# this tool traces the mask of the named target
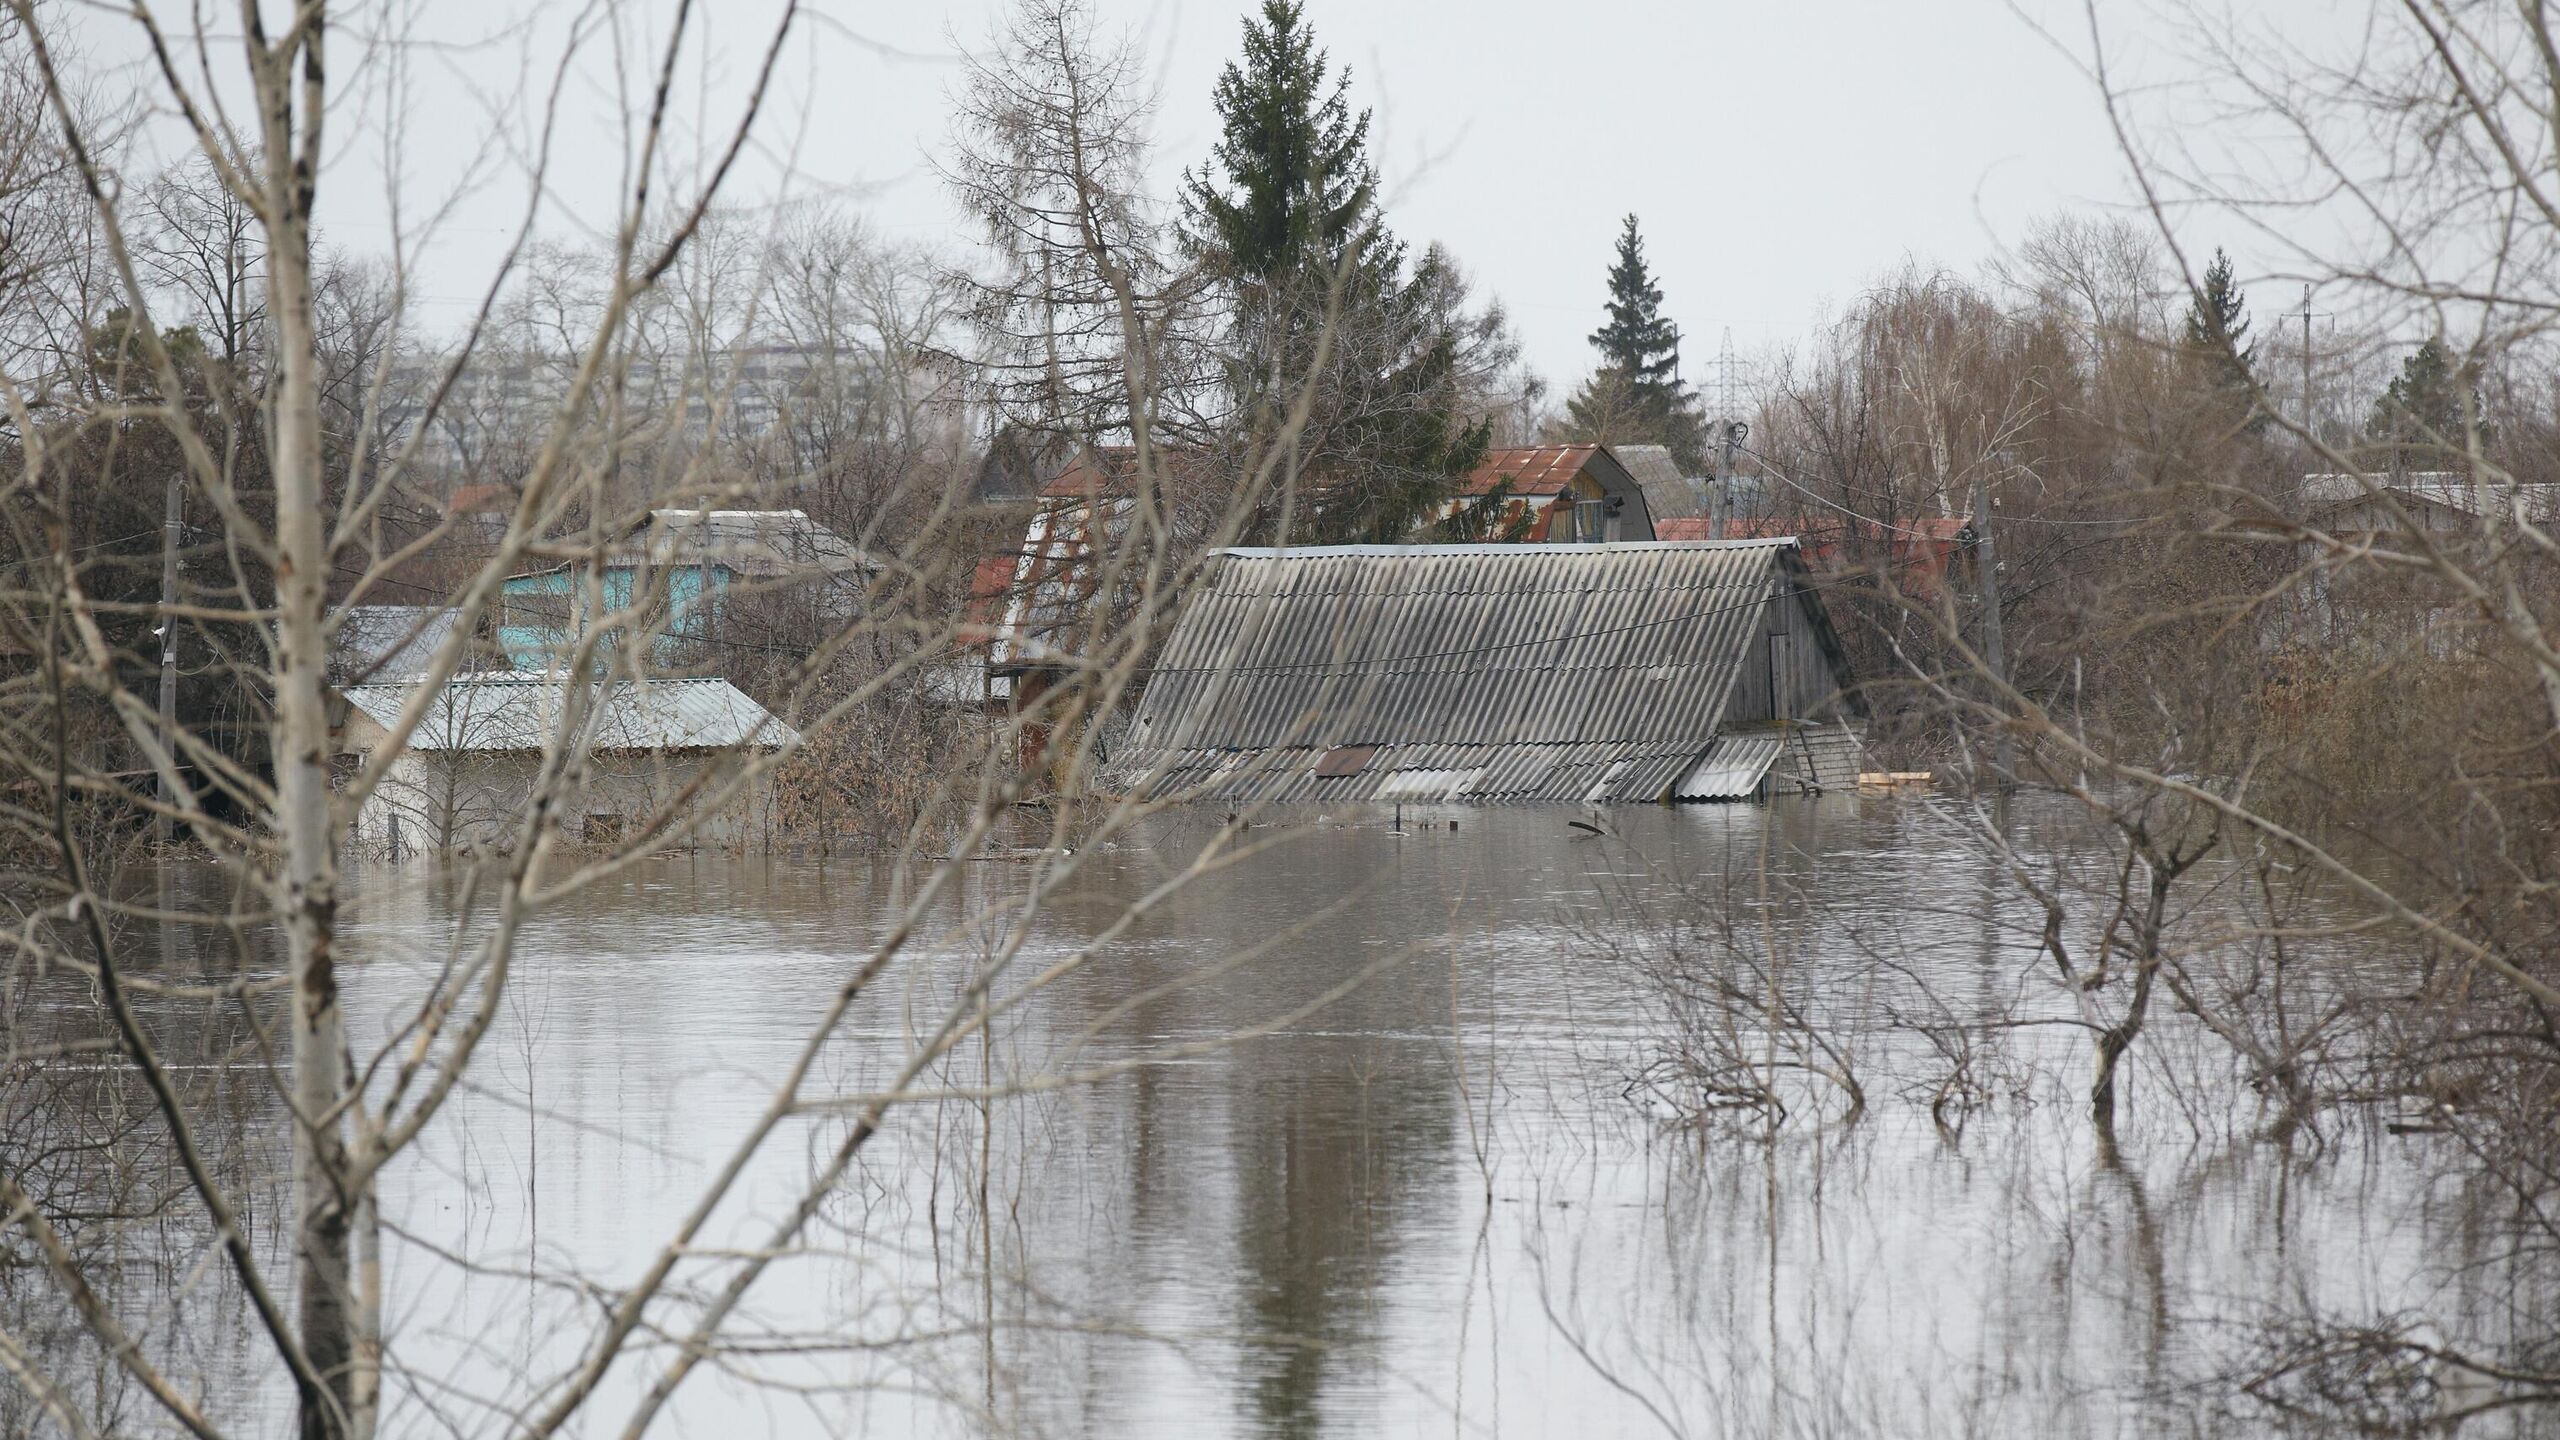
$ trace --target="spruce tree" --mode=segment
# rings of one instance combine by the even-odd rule
[[[2466,450],[2465,410],[2476,417],[2482,412],[2476,380],[2440,340],[2431,337],[2409,356],[2376,404],[2366,426],[2369,438],[2395,448],[2395,464],[2410,452],[2430,452],[2437,457],[2462,456]],[[2481,421],[2480,443],[2485,447],[2489,437],[2487,424]]]
[[[1242,60],[1225,66],[1213,97],[1224,130],[1212,153],[1214,171],[1186,175],[1182,192],[1195,240],[1219,254],[1238,277],[1269,284],[1285,280],[1311,264],[1337,264],[1373,218],[1374,170],[1366,151],[1371,115],[1350,109],[1348,70],[1328,76],[1329,56],[1316,47],[1299,0],[1264,0],[1260,21],[1246,20]]]
[[[1647,267],[1636,215],[1626,215],[1616,246],[1616,258],[1608,273],[1609,297],[1605,304],[1606,323],[1587,338],[1602,356],[1602,362],[1642,388],[1676,384],[1680,336],[1677,326],[1661,316],[1662,293]]]
[[[1704,469],[1704,436],[1690,392],[1678,377],[1680,330],[1660,313],[1663,297],[1645,259],[1638,218],[1629,213],[1616,243],[1616,257],[1609,271],[1605,324],[1588,338],[1601,357],[1600,367],[1567,403],[1568,428],[1575,438],[1613,443],[1666,444],[1685,473],[1696,474]]]
[[[1258,15],[1246,18],[1242,56],[1224,69],[1213,96],[1223,128],[1208,163],[1183,179],[1183,231],[1187,245],[1231,291],[1229,331],[1212,344],[1238,419],[1229,443],[1249,455],[1277,438],[1296,399],[1312,392],[1315,407],[1290,447],[1308,492],[1294,523],[1300,540],[1402,540],[1441,509],[1489,444],[1490,422],[1471,412],[1460,382],[1459,354],[1475,331],[1454,266],[1434,250],[1413,265],[1378,213],[1368,142],[1370,114],[1351,105],[1348,72],[1335,72],[1305,21],[1301,0],[1264,0]]]
[[[2233,265],[2226,253],[2218,247],[2202,278],[2201,288],[2192,299],[2183,327],[2182,350],[2199,381],[2216,397],[2216,408],[2229,412],[2229,419],[2254,432],[2264,427],[2267,416],[2249,413],[2256,404],[2255,343],[2250,340],[2245,294],[2237,284]]]
[[[2185,325],[2185,348],[2198,355],[2220,358],[2225,381],[2246,387],[2254,370],[2255,344],[2248,339],[2251,323],[2247,317],[2245,295],[2236,282],[2231,260],[2219,247],[2204,273],[2201,291],[2191,302]]]

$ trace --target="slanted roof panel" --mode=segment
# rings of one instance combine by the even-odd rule
[[[653,751],[725,748],[745,743],[775,747],[797,738],[792,730],[723,679],[688,679],[613,683],[598,700],[592,735],[592,749]],[[558,728],[567,687],[559,681],[523,678],[455,677],[438,691],[409,740],[409,749],[420,751],[502,752],[541,750]],[[394,725],[414,687],[401,684],[366,684],[346,687],[346,700],[378,725]]]
[[[1597,443],[1507,448],[1489,451],[1460,486],[1464,494],[1485,495],[1507,478],[1511,483],[1511,493],[1522,496],[1551,496],[1562,492],[1600,449]]]
[[[412,679],[424,674],[452,632],[458,612],[450,606],[366,605],[348,607],[342,614],[335,640],[337,668],[342,678],[373,680]]]
[[[1755,794],[1785,745],[1783,736],[1775,734],[1724,735],[1679,781],[1673,797],[1682,800],[1721,800],[1747,798]]]
[[[1680,743],[1703,749],[1752,642],[1789,542],[1675,545],[1371,547],[1228,551],[1217,557],[1159,659],[1131,740],[1142,749],[1258,749],[1278,746]]]

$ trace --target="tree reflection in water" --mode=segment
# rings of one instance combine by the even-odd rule
[[[2392,1135],[2372,1107],[2333,1107],[2277,1140],[2226,1041],[2171,1014],[2135,1046],[2111,1133],[2090,1124],[2085,1030],[2013,1023],[2071,1012],[2038,948],[2039,910],[1912,804],[1842,802],[1622,814],[1612,839],[1578,840],[1554,811],[1466,812],[1459,833],[1345,813],[1173,899],[1068,986],[1006,1016],[990,1054],[954,1059],[951,1097],[901,1119],[757,1306],[756,1348],[676,1404],[688,1431],[746,1414],[772,1433],[2026,1435],[2319,1433],[2340,1416],[2396,1425],[2497,1398],[2422,1353],[2519,1354],[2559,1328],[2549,1257],[2518,1245],[2513,1208],[2450,1134]],[[582,1314],[663,1227],[868,923],[883,877],[854,865],[656,861],[548,921],[524,942],[535,998],[500,1039],[510,1062],[385,1194],[403,1374],[392,1433],[487,1432],[573,1355]],[[12,1071],[6,1091],[10,1167],[62,1189],[73,1169],[127,1216],[163,1192],[114,1074],[67,1059]],[[184,1217],[114,1230],[128,1300],[229,1425],[257,1432],[289,1397],[226,1389],[222,1356],[242,1318]],[[1868,1096],[1853,1122],[1834,1082],[1801,1070],[1776,1082],[1789,1103],[1686,1118],[1672,1093],[1627,1084],[1710,1019],[1737,1063],[1801,1053],[1788,1025],[1823,1025]],[[455,889],[381,871],[365,877],[352,1011],[377,1027],[454,926]],[[1086,893],[1046,914],[1034,952],[1071,947],[1196,847],[1213,818],[1178,814],[1092,869]],[[857,1094],[900,1056],[920,995],[890,996],[828,1060],[828,1085]],[[0,1266],[10,1329],[68,1371],[114,1384],[21,1274]],[[1690,965],[1730,964],[1714,1016],[1665,1001],[1659,947],[1703,892],[1718,912],[1683,938]],[[273,1092],[238,1086],[221,1162],[280,1182]],[[216,1006],[158,1016],[215,1087],[249,1038]],[[710,1241],[747,1234],[842,1121],[818,1114]],[[2464,1435],[2550,1434],[2549,1407],[2504,1406],[2466,1424]],[[2176,923],[2200,928],[2238,902],[2204,885]],[[1086,1070],[1084,1082],[981,1102],[975,1094]],[[2030,816],[2020,832],[2049,856],[2074,844]],[[925,985],[964,984],[969,950],[954,939],[950,965]],[[994,866],[954,915],[1012,883]],[[73,1015],[83,1000],[65,986],[29,999]],[[1342,995],[1268,1034],[1248,1033],[1339,989]]]

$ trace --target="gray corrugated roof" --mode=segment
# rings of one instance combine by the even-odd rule
[[[1642,489],[1656,524],[1665,519],[1694,517],[1708,513],[1703,485],[1695,478],[1685,476],[1666,445],[1614,445],[1609,448]]]
[[[593,749],[650,751],[724,748],[749,742],[765,747],[795,740],[797,734],[723,679],[686,679],[615,683],[600,700],[593,733]],[[541,749],[557,728],[566,687],[556,680],[464,676],[446,683],[409,740],[412,750],[501,752]],[[396,719],[414,687],[398,683],[347,686],[347,701],[377,724],[388,728]]]
[[[2545,519],[2560,511],[2560,485],[2529,482],[2512,484],[2496,481],[2480,481],[2468,473],[2443,471],[2385,472],[2363,477],[2346,473],[2306,473],[2296,493],[2298,503],[2312,514],[2360,502],[2368,497],[2368,481],[2373,490],[2388,492],[2406,503],[2430,504],[2477,516],[2488,510],[2502,510],[2519,504],[2528,516]]]
[[[1278,803],[1384,800],[1494,802],[1644,802],[1654,800],[1697,757],[1699,742],[1565,744],[1384,746],[1353,775],[1326,776],[1315,773],[1328,751],[1314,746],[1243,750],[1195,749],[1150,756],[1146,765],[1123,768],[1114,778],[1157,795]]]
[[[343,612],[333,646],[337,675],[368,680],[412,679],[425,673],[438,648],[451,633],[458,611],[448,606],[368,605],[350,607]]]
[[[1794,542],[1780,541],[1568,545],[1357,546],[1222,552],[1212,560],[1156,665],[1120,767],[1126,777],[1157,770],[1156,793],[1211,793],[1230,799],[1361,799],[1423,783],[1390,777],[1431,771],[1443,797],[1479,799],[1649,799],[1659,796],[1706,751]],[[1357,744],[1385,747],[1354,775],[1318,777],[1312,772],[1324,750]]]
[[[1686,800],[1715,800],[1744,798],[1755,795],[1784,747],[1784,737],[1773,734],[1723,735],[1678,783],[1674,798]]]
[[[1357,547],[1225,552],[1212,562],[1154,670],[1132,739],[1147,748],[1262,747],[1291,744],[1483,744],[1695,740],[1703,749],[1785,552],[1793,541],[1745,543],[1631,543],[1622,545]]]

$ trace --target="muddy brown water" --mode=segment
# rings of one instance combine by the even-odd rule
[[[1997,875],[1911,799],[1614,811],[1596,838],[1545,810],[1298,813],[1252,832],[1260,853],[1182,888],[935,1072],[945,1088],[1078,1082],[986,1103],[964,1093],[903,1107],[741,1312],[749,1349],[691,1377],[664,1421],[664,1434],[1205,1436],[2258,1435],[2275,1423],[2225,1383],[2258,1319],[2308,1309],[2355,1317],[2425,1311],[2447,1336],[2495,1337],[2549,1300],[2501,1260],[2487,1202],[2458,1180],[2459,1158],[2342,1115],[2312,1143],[2273,1144],[2205,1038],[2167,1023],[2139,1048],[2115,1147],[2100,1146],[2075,1099],[2088,1062],[2077,1031],[2031,1030],[1983,1073],[1988,1101],[1952,1130],[1933,1121],[1916,1013],[2065,1015]],[[888,922],[898,877],[870,862],[699,856],[655,859],[542,916],[521,941],[513,989],[468,1090],[385,1184],[394,1435],[497,1434],[576,1359],[599,1299],[647,1263],[788,1067],[814,1018]],[[1705,896],[1748,922],[1810,1004],[1854,1027],[1869,1104],[1853,1125],[1816,1084],[1772,1136],[1746,1115],[1706,1129],[1664,1124],[1673,1097],[1632,1080],[1666,1044],[1664,997],[1626,953],[1676,929]],[[869,992],[813,1073],[813,1095],[856,1097],[885,1082],[970,976],[993,932],[953,933],[962,917],[1016,903],[1030,863],[974,864],[931,914],[928,943]],[[453,879],[419,866],[354,874],[348,997],[358,1036],[380,1041],[461,925]],[[1103,850],[1038,915],[999,995],[1089,943],[1198,850],[1218,817],[1176,813]],[[282,1392],[247,1376],[256,1341],[215,1278],[126,1282],[167,1320],[157,1344],[241,1433],[275,1433]],[[711,1220],[679,1279],[708,1288],[767,1234],[848,1123],[839,1110],[787,1123]],[[580,1433],[614,1433],[670,1350],[654,1341],[617,1366]],[[239,1143],[272,1155],[279,1132],[252,1099]],[[2464,1435],[2545,1434],[2521,1411],[2471,1424]]]

